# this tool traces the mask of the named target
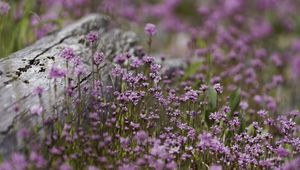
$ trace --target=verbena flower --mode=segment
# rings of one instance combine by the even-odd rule
[[[31,114],[34,115],[40,116],[41,115],[43,111],[43,107],[42,107],[38,105],[33,105],[30,109]]]
[[[69,47],[64,48],[61,52],[60,55],[60,56],[68,61],[69,61],[74,58],[75,58],[75,53],[73,49]]]
[[[104,53],[102,52],[96,52],[94,55],[93,60],[96,65],[99,65],[103,62],[104,58]]]
[[[99,37],[99,33],[95,31],[93,31],[89,32],[86,36],[87,43],[88,41],[89,43],[93,44],[98,41]]]
[[[41,97],[43,92],[44,92],[44,88],[40,86],[36,87],[33,91],[34,95],[36,95],[40,97]]]
[[[26,128],[22,128],[18,131],[17,136],[24,139],[25,139],[29,137],[30,133],[30,131]]]
[[[64,77],[66,74],[66,70],[62,69],[59,68],[53,65],[50,70],[49,75],[50,78],[55,79]]]
[[[209,170],[222,170],[222,167],[219,165],[214,165],[216,164],[212,165],[209,167]]]
[[[3,1],[0,1],[0,15],[4,15],[8,14],[9,9],[10,11],[10,6],[7,2]]]
[[[46,160],[44,159],[42,155],[38,154],[36,151],[32,151],[30,154],[29,158],[32,163],[33,163],[36,168],[44,168],[46,164]]]
[[[66,163],[63,164],[59,166],[59,170],[72,170],[72,169],[70,165]]]
[[[157,30],[155,25],[150,23],[147,23],[144,29],[145,33],[150,36],[154,36],[156,34]]]
[[[74,72],[75,70],[75,75],[77,76],[81,76],[86,74],[86,70],[84,66],[82,65],[78,65],[77,67],[76,65]]]
[[[12,157],[11,158],[11,163],[14,168],[14,169],[23,170],[27,169],[28,163],[26,160],[24,155],[17,153],[13,153]]]
[[[275,149],[276,154],[281,157],[287,157],[289,154],[289,152],[285,149],[282,147],[277,147],[279,148]]]

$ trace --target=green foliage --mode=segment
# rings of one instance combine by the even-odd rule
[[[209,87],[208,92],[208,98],[210,110],[215,111],[217,110],[217,92],[211,87]]]
[[[183,75],[183,80],[186,80],[191,76],[195,74],[196,74],[202,63],[203,62],[195,62],[190,64],[185,72],[184,77]]]
[[[229,117],[232,117],[234,112],[236,111],[239,105],[240,101],[240,93],[241,91],[239,87],[238,89],[237,89],[230,95],[229,104],[231,111]]]
[[[212,87],[209,87],[207,91],[208,99],[208,106],[209,106],[205,111],[205,120],[206,124],[210,127],[211,126],[213,122],[209,119],[210,114],[213,112],[217,111],[217,102],[218,98],[217,93]]]
[[[11,7],[10,12],[6,15],[0,16],[0,43],[1,41],[0,48],[0,58],[1,58],[5,57],[11,53],[20,49],[32,42],[35,38],[33,32],[30,27],[30,18],[35,7],[35,1],[33,0],[25,0],[23,4],[19,3],[17,2],[19,1],[10,1],[9,3]],[[18,14],[15,13],[17,10]],[[16,15],[20,15],[19,17]]]

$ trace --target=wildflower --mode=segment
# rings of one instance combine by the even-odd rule
[[[130,65],[130,66],[134,68],[138,68],[142,66],[143,65],[143,61],[137,58],[133,59],[133,60]]]
[[[152,73],[156,73],[156,75],[159,71],[161,67],[161,65],[157,64],[151,64],[150,67],[150,69]]]
[[[36,87],[33,91],[34,95],[36,95],[40,97],[41,97],[42,93],[44,92],[44,88],[40,86]]]
[[[29,131],[27,128],[23,128],[19,130],[17,134],[18,136],[19,137],[24,139],[29,137],[30,132]]]
[[[223,90],[223,87],[218,83],[217,83],[213,85],[213,87],[216,91],[218,94],[222,94]]]
[[[104,58],[104,53],[102,52],[96,52],[94,55],[93,59],[95,64],[97,65],[101,64]]]
[[[222,170],[222,167],[220,165],[216,165],[214,164],[210,166],[209,169],[210,170]]]
[[[292,64],[292,72],[293,78],[298,79],[300,78],[299,74],[300,76],[300,56],[298,56],[294,58]]]
[[[163,159],[168,157],[169,153],[168,154],[166,146],[157,144],[156,144],[150,149],[150,153],[154,156],[158,156],[158,157]]]
[[[283,65],[283,61],[281,59],[280,55],[277,53],[275,53],[271,55],[271,59],[274,64],[278,67],[282,66]]]
[[[240,104],[240,106],[242,110],[246,110],[249,106],[247,101],[241,101]]]
[[[62,152],[59,148],[55,147],[53,147],[50,149],[50,153],[54,154],[55,155],[61,155],[62,153]]]
[[[170,161],[172,162],[169,162],[166,166],[167,169],[172,170],[176,170],[177,169],[177,165],[176,165],[175,161]]]
[[[76,57],[72,60],[73,64],[75,67],[81,64],[82,64],[81,58],[78,56]]]
[[[61,51],[60,56],[68,61],[72,60],[71,59],[75,58],[75,53],[73,49],[71,48],[67,47],[65,48]]]
[[[144,131],[140,130],[142,131],[138,131],[135,136],[135,140],[140,144],[144,143],[147,139],[148,138],[148,134]]]
[[[30,154],[30,158],[29,156],[31,162],[33,162],[36,167],[37,168],[41,168],[45,167],[46,163],[45,158],[44,160],[43,156],[39,155],[36,151],[32,151]]]
[[[46,24],[42,24],[41,28],[40,26],[36,31],[35,29],[35,34],[38,39],[42,38],[43,37],[49,33],[49,32],[53,31],[58,27],[53,23],[44,23]]]
[[[76,66],[74,72],[75,70],[75,75],[77,76],[81,76],[85,74],[86,72],[85,68],[81,65],[77,65],[79,66]]]
[[[111,74],[112,72],[112,76],[116,77],[120,76],[124,74],[124,70],[119,66],[116,66],[116,67],[112,69]]]
[[[282,147],[277,147],[279,148],[275,149],[276,154],[280,157],[286,157],[290,154],[289,153],[286,149]]]
[[[268,115],[268,111],[264,110],[259,110],[257,113],[258,115],[262,117],[266,117]]]
[[[144,29],[145,33],[150,36],[154,36],[156,34],[157,30],[155,25],[150,23],[147,23]]]
[[[27,169],[27,166],[28,164],[24,156],[24,155],[18,153],[14,153],[12,156],[11,160],[12,166],[13,164],[14,169],[23,170]]]
[[[285,163],[283,167],[281,168],[284,170],[293,170],[300,169],[300,157],[298,156],[297,158],[289,162]]]
[[[60,78],[64,77],[66,75],[66,71],[63,69],[57,68],[57,67],[53,65],[51,68],[50,72],[49,73],[49,77],[53,79]]]
[[[206,55],[209,51],[208,49],[196,49],[195,51],[195,55],[199,57]]]
[[[14,169],[12,164],[8,161],[3,161],[5,162],[2,162],[0,166],[0,170],[10,170]]]
[[[137,170],[138,169],[136,165],[128,164],[124,164],[122,165],[117,169],[120,170]]]
[[[153,167],[157,170],[163,170],[165,165],[165,162],[163,160],[159,159],[156,161],[155,160]]]
[[[4,15],[8,14],[9,9],[10,11],[10,6],[7,2],[1,1],[0,2],[0,15]]]
[[[151,64],[155,62],[153,61],[155,61],[153,57],[149,56],[144,56],[143,59],[144,62],[148,64]]]
[[[97,40],[98,42],[99,36],[98,32],[92,31],[90,32],[86,35],[86,39],[89,43],[94,44]]]
[[[71,166],[69,164],[66,163],[62,164],[59,168],[59,170],[72,170]]]
[[[151,50],[152,40],[152,36],[153,36],[155,35],[157,30],[156,31],[156,26],[153,24],[150,23],[146,24],[146,25],[144,29],[145,33],[149,36],[148,45],[149,51],[148,51],[150,54]]]
[[[43,108],[41,106],[37,105],[33,105],[30,109],[32,115],[35,115],[40,116],[43,111]]]
[[[114,59],[115,63],[120,64],[120,65],[124,63],[127,59],[127,58],[125,54],[121,54],[117,55]]]

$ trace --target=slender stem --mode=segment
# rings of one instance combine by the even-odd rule
[[[91,58],[92,66],[92,87],[94,88],[95,81],[94,70],[94,63],[93,59],[94,53],[95,51],[93,47],[92,48],[92,54]]]
[[[78,75],[77,79],[78,77],[78,97],[81,102],[81,86],[80,79],[80,75]]]
[[[152,38],[152,36],[149,36],[148,45],[148,54],[152,53],[151,52]]]

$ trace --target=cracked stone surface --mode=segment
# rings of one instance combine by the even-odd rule
[[[112,65],[111,62],[115,55],[125,52],[133,53],[137,40],[136,35],[131,32],[125,32],[110,26],[108,17],[96,14],[92,14],[76,22],[57,32],[43,38],[32,45],[17,52],[12,54],[6,58],[0,60],[0,152],[4,157],[16,149],[19,143],[16,131],[22,127],[26,127],[32,118],[28,115],[28,111],[31,106],[40,102],[38,98],[31,93],[35,87],[40,86],[45,89],[42,98],[44,102],[44,108],[49,116],[51,113],[52,107],[61,100],[63,99],[63,94],[64,86],[62,80],[58,81],[58,89],[57,91],[58,97],[55,101],[52,87],[53,83],[48,78],[48,74],[49,70],[53,64],[59,67],[65,67],[65,61],[59,55],[60,51],[65,47],[70,47],[74,49],[77,55],[81,57],[83,62],[87,69],[88,74],[77,83],[73,77],[75,83],[85,84],[90,78],[91,69],[90,64],[91,48],[84,43],[83,39],[86,34],[91,31],[99,31],[100,35],[100,42],[96,51],[101,51],[106,54],[106,58],[101,68],[101,75],[104,80],[108,82],[108,73]]]

